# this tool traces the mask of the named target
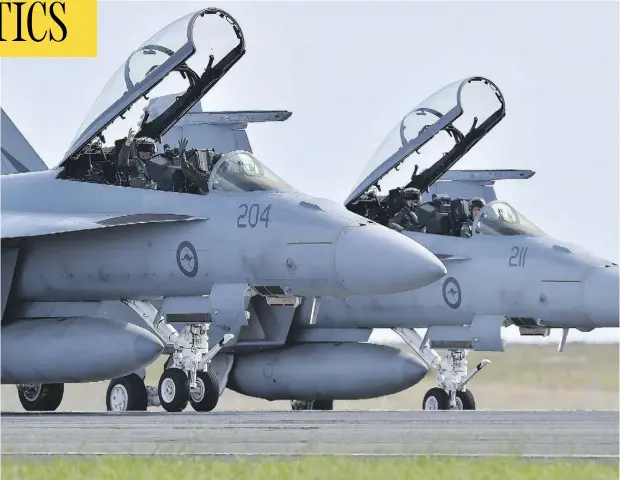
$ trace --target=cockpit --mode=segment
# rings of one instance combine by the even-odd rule
[[[404,116],[386,137],[369,161],[356,186],[345,201],[346,207],[351,211],[378,223],[399,230],[415,231],[443,235],[466,236],[461,234],[472,221],[477,209],[484,205],[475,205],[480,199],[454,199],[434,195],[432,201],[420,204],[421,196],[501,121],[505,115],[505,104],[502,94],[494,83],[484,77],[471,77],[442,88]],[[472,235],[470,227],[468,236]]]
[[[154,188],[172,191],[187,191],[188,177],[192,177],[190,191],[194,193],[205,193],[210,170],[220,157],[215,151],[189,151],[184,158],[186,144],[176,149],[154,152],[150,145],[161,144],[161,137],[214,87],[245,53],[245,42],[240,26],[227,12],[216,8],[207,8],[178,19],[153,36],[129,56],[106,85],[83,122],[59,166],[61,170],[57,178],[62,179],[129,187]],[[138,103],[147,102],[150,95],[160,97],[175,93],[167,108],[154,112],[139,107]],[[106,143],[106,136],[113,142]]]

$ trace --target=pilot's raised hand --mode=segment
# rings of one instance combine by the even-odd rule
[[[186,149],[188,142],[189,141],[185,138],[181,138],[178,143],[179,153],[179,154],[181,157],[184,153]]]
[[[127,136],[126,143],[125,141],[126,146],[130,146],[135,136],[135,132],[134,132],[133,128],[130,128]]]

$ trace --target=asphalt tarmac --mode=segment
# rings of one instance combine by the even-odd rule
[[[526,457],[590,458],[617,462],[619,453],[619,411],[517,411],[495,412],[484,411],[390,412],[385,411],[279,412],[222,412],[198,413],[189,411],[176,414],[155,412],[133,413],[3,413],[1,419],[1,454],[22,456],[130,454],[135,455],[277,455],[294,456],[316,454],[362,455],[444,455],[477,456],[513,455]]]

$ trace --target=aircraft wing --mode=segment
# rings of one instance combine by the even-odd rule
[[[137,214],[127,215],[96,213],[90,214],[76,214],[72,215],[62,214],[31,213],[27,212],[3,211],[0,217],[1,221],[0,231],[2,239],[13,239],[17,238],[41,236],[63,233],[123,226],[139,224],[207,220],[207,218],[193,217],[188,215],[166,214]]]

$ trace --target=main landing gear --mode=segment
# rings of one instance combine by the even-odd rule
[[[422,410],[476,410],[474,394],[465,387],[477,373],[491,361],[487,359],[482,360],[473,371],[468,373],[467,356],[468,352],[464,349],[449,349],[443,358],[434,350],[428,347],[427,339],[421,337],[414,329],[394,329],[426,364],[430,368],[434,368],[438,371],[436,378],[438,387],[434,387],[427,391],[422,402]]]
[[[27,411],[41,411],[48,412],[55,411],[60,405],[62,401],[64,393],[64,383],[57,383],[55,384],[27,384],[17,385],[18,394],[21,405]]]
[[[312,401],[296,400],[291,400],[291,407],[293,411],[308,411],[312,410],[317,411],[333,411],[333,400],[316,400]]]
[[[164,341],[174,345],[174,352],[166,363],[157,388],[146,386],[143,378],[135,373],[111,381],[108,387],[106,402],[108,411],[145,411],[148,406],[162,406],[167,412],[182,412],[190,403],[194,410],[201,412],[211,411],[216,407],[219,400],[219,386],[216,374],[208,366],[212,358],[235,336],[231,334],[225,334],[218,344],[208,350],[208,324],[194,324],[186,325],[181,332],[165,322],[163,315],[149,302],[137,301],[126,301],[125,303],[148,322]]]

